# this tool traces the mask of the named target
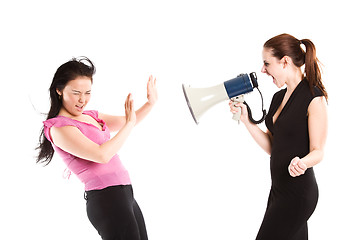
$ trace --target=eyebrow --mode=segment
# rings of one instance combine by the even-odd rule
[[[80,93],[82,92],[78,90],[72,89],[72,92]],[[91,90],[87,90],[86,92],[91,92]]]

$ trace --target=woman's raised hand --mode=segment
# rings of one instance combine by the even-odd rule
[[[131,123],[135,124],[136,122],[136,115],[134,107],[134,102],[132,98],[132,94],[130,92],[126,99],[125,104],[125,115],[126,121],[127,123]]]
[[[158,95],[156,85],[156,78],[153,78],[152,74],[149,78],[147,85],[147,96],[148,102],[150,105],[154,105],[158,99]]]

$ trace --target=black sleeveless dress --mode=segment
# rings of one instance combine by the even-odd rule
[[[268,200],[267,208],[265,213],[264,218],[256,239],[261,240],[303,240],[308,239],[307,221],[310,217],[315,209],[318,199],[318,188],[314,173],[313,168],[308,168],[303,176],[291,177],[288,171],[288,167],[292,159],[297,156],[301,158],[305,156],[309,153],[309,144],[308,121],[307,111],[309,105],[313,98],[324,95],[318,88],[314,88],[314,96],[311,92],[307,80],[305,79],[300,82],[291,95],[277,119],[273,124],[273,116],[280,105],[286,92],[286,89],[281,90],[274,94],[268,114],[265,120],[266,126],[273,135],[270,165],[272,184]]]

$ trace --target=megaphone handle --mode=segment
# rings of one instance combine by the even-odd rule
[[[244,101],[244,95],[241,95],[231,98],[231,101],[234,102],[233,106],[237,108],[241,108],[239,107],[237,107],[236,104],[241,102],[242,104]],[[241,111],[237,111],[239,112],[233,114],[233,118],[232,119],[239,122],[237,123],[240,124],[240,121]]]

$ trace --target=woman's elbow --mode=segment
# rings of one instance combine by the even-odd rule
[[[98,163],[105,164],[109,163],[112,158],[112,157],[104,155],[100,155],[102,156],[99,156],[98,161]]]
[[[94,161],[101,164],[107,164],[113,158],[114,154],[110,153],[109,149],[105,148],[100,145],[99,148],[94,151]]]
[[[108,154],[105,154],[100,151],[94,155],[91,159],[88,159],[94,162],[102,164],[107,164],[111,159],[113,157]]]

